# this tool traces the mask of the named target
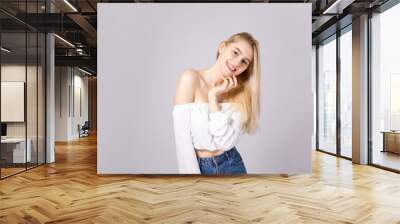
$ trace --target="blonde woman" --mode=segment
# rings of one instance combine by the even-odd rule
[[[173,110],[174,130],[179,172],[183,174],[247,174],[246,168],[240,155],[235,146],[243,133],[252,133],[256,128],[259,116],[260,76],[259,49],[258,42],[247,32],[235,34],[220,44],[217,51],[217,58],[215,64],[208,68],[201,70],[190,69],[183,72],[178,79],[175,98],[175,104]]]

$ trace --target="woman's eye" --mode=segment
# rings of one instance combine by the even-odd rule
[[[234,51],[234,54],[237,55],[238,54],[237,51]]]
[[[242,63],[246,64],[248,63],[244,60],[242,60]]]

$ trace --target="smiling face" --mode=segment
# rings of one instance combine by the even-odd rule
[[[237,76],[244,72],[249,66],[252,62],[253,58],[253,49],[251,45],[247,41],[243,40],[238,40],[228,44],[223,43],[220,45],[219,54],[217,61],[218,66],[223,76]]]

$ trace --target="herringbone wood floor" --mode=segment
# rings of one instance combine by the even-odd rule
[[[294,175],[287,177],[276,175],[233,177],[212,177],[144,176],[119,175],[115,176],[97,176],[96,171],[96,140],[94,136],[73,142],[56,145],[56,163],[40,167],[4,180],[0,181],[0,223],[180,223],[369,223],[373,224],[400,223],[400,175],[368,166],[353,165],[350,161],[336,158],[319,152],[313,153],[313,173],[309,175]]]

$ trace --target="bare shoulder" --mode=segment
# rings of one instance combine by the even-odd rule
[[[193,102],[195,94],[196,89],[199,84],[199,72],[193,69],[188,69],[183,72],[180,75],[177,82],[176,92],[175,99],[175,104],[182,104],[189,103]]]
[[[178,84],[184,83],[182,84],[192,84],[190,85],[198,84],[199,79],[199,75],[200,75],[199,71],[192,69],[188,69],[184,71],[183,71],[179,77],[178,82]]]

